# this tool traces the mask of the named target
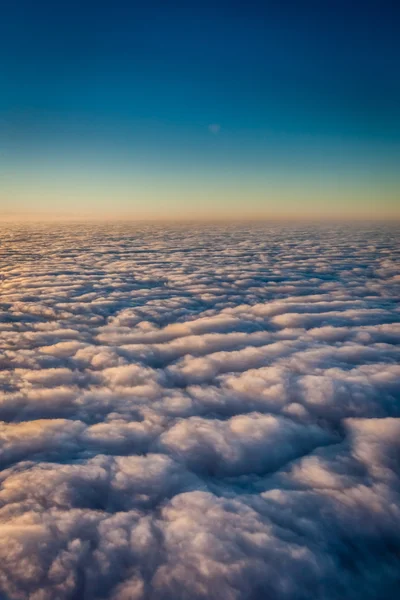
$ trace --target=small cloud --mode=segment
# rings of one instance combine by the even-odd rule
[[[209,132],[215,135],[216,135],[220,132],[221,128],[221,125],[216,123],[215,123],[208,125]]]

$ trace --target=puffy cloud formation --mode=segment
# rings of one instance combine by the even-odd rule
[[[0,599],[12,600],[394,600],[400,588],[400,323],[397,231],[389,226],[285,226],[239,227],[86,225],[1,226],[0,376]]]

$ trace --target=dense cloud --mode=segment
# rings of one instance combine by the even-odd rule
[[[1,274],[0,337],[0,600],[392,600],[400,588],[400,321],[397,230],[390,226],[298,226],[222,227],[88,225],[2,226],[0,245]]]

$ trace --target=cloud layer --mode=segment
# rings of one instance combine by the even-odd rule
[[[1,270],[0,343],[0,598],[6,600],[345,600],[393,600],[400,586],[400,330],[398,248],[396,229],[384,226],[328,226],[198,227],[98,225],[22,226],[3,224],[0,245]]]

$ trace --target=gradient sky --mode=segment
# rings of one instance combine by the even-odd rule
[[[317,216],[391,217],[400,215],[400,2],[394,1],[305,0],[225,1],[93,1],[4,0],[0,28],[0,137],[0,217],[87,216],[129,216],[135,218]]]

